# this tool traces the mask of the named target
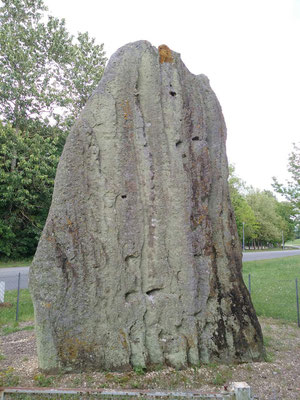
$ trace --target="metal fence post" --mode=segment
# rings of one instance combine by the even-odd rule
[[[297,311],[297,319],[298,327],[300,327],[300,323],[299,308],[299,302],[298,287],[298,281],[296,277],[295,281],[296,287],[296,295]]]
[[[19,303],[20,287],[20,283],[21,273],[19,273],[18,276],[18,287],[17,300],[16,315],[16,323],[18,320],[19,307]]]
[[[249,272],[248,279],[248,288],[250,296],[251,296],[251,276]]]

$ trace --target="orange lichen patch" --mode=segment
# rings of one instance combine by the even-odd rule
[[[131,109],[129,103],[129,102],[127,99],[124,104],[122,104],[124,119],[127,121],[131,114]]]
[[[68,217],[66,218],[68,226],[71,226],[72,224],[72,222]]]
[[[46,303],[45,302],[44,307],[50,309],[52,305],[51,303]]]
[[[201,215],[201,217],[200,215],[197,222],[199,226],[200,225],[206,217],[205,215]]]
[[[50,242],[55,243],[56,241],[55,237],[53,236],[46,236],[46,240]]]
[[[172,53],[169,47],[165,45],[160,45],[158,48],[160,59],[160,63],[166,63],[164,62],[172,63],[174,60],[172,54]]]

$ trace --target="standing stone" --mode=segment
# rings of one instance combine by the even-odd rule
[[[30,288],[34,299],[39,366],[43,371],[100,369],[126,370],[136,366],[168,365],[179,368],[203,362],[242,362],[261,359],[263,355],[262,333],[241,274],[242,256],[227,186],[228,171],[225,147],[226,129],[220,106],[206,76],[190,74],[178,55],[163,44],[158,50],[145,40],[123,46],[112,57],[97,89],[90,98],[68,137],[58,168],[51,208],[30,272]]]

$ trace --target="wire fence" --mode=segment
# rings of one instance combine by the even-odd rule
[[[16,290],[18,289],[18,285],[19,275],[20,274],[20,289],[27,289],[28,287],[28,273],[22,273],[8,274],[9,273],[2,275],[1,273],[0,281],[1,281],[5,283],[5,290]]]
[[[293,279],[279,280],[274,279],[268,280],[268,284],[262,279],[249,274],[243,278],[249,291],[253,304],[258,315],[271,317],[294,322],[296,322],[300,328],[299,294],[299,282],[298,278]]]
[[[28,289],[28,273],[19,273],[15,275],[8,274],[1,276],[0,281],[0,306],[7,308],[13,308],[10,310],[10,314],[14,313],[16,322],[20,321],[19,320],[19,315],[20,309],[28,309],[28,303],[32,301],[28,292],[25,297],[22,293],[21,289]]]
[[[244,280],[251,296],[252,301],[258,315],[265,316],[271,316],[275,318],[296,322],[300,328],[299,287],[299,279],[276,280],[276,279],[269,280],[267,286],[264,281],[250,274],[244,276]],[[28,302],[30,298],[29,292],[26,296],[20,294],[22,289],[28,289],[28,273],[19,273],[15,275],[3,276],[0,279],[0,303],[4,303],[10,299],[14,298],[13,302],[14,304],[16,319],[18,322],[20,307],[28,307]]]

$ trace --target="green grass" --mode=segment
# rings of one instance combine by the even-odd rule
[[[16,322],[17,291],[17,290],[5,291],[5,303],[11,304],[11,307],[0,307],[0,328],[3,334],[7,334],[23,329],[32,329],[29,327],[19,328]],[[33,306],[30,294],[28,289],[20,289],[19,308],[18,321],[21,322],[33,320]]]
[[[298,278],[298,287],[300,292],[300,256],[294,256],[294,257],[246,262],[243,263],[243,278],[248,288],[248,275],[251,274],[251,296],[254,307],[258,316],[262,316],[275,318],[293,322],[297,322],[296,294],[295,285],[295,278]]]
[[[286,242],[287,245],[299,245],[300,247],[300,239],[296,239]]]
[[[19,325],[16,321],[12,326],[6,326],[2,328],[2,331],[3,335],[7,335],[15,332],[27,330],[30,331],[30,330],[34,330],[34,326],[30,325],[29,326],[19,327]]]
[[[32,257],[30,258],[28,258],[20,260],[0,260],[0,268],[21,267],[26,266],[30,266],[30,265],[32,261]]]

